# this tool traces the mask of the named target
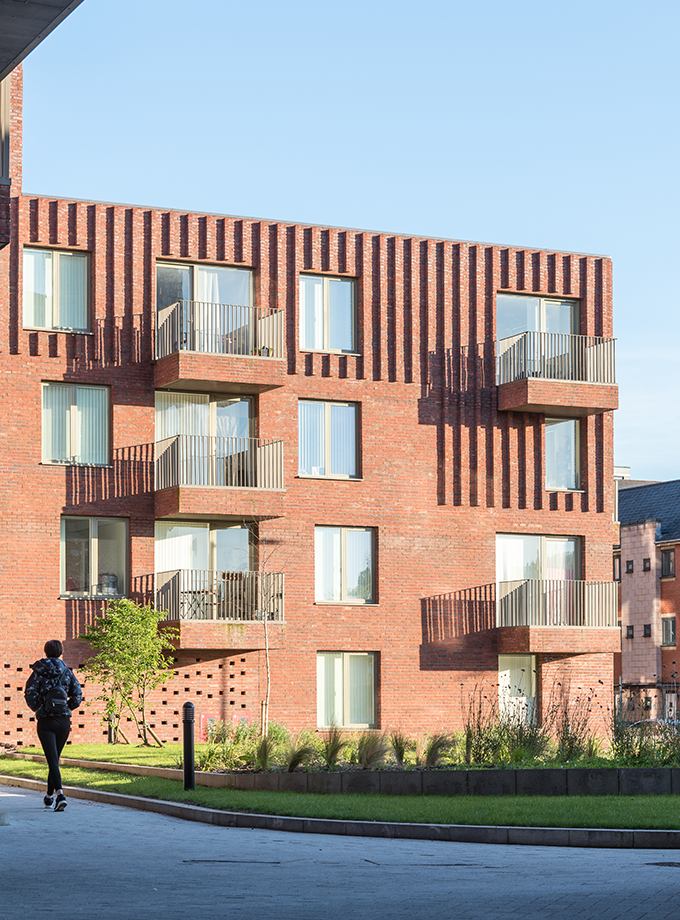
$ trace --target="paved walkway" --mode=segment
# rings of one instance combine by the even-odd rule
[[[513,916],[525,920],[664,920],[680,916],[680,855],[677,850],[620,850],[521,846],[308,835],[251,829],[217,827],[72,798],[64,814],[55,814],[42,806],[42,792],[0,786],[0,810],[9,814],[10,826],[0,826],[0,915],[3,920],[22,920],[50,915],[91,920],[258,920],[321,920],[326,917],[363,920],[507,920]]]

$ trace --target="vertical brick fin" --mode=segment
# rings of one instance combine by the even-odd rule
[[[436,401],[437,459],[437,500],[440,505],[446,504],[447,499],[446,420],[447,398],[444,373],[445,298],[444,291],[445,263],[444,242],[432,243],[434,251],[434,276],[431,284],[429,302],[434,301],[434,347],[430,354],[433,365],[430,375]]]
[[[373,261],[373,332],[374,356],[373,379],[378,380],[388,379],[388,355],[389,341],[388,334],[389,312],[386,249],[386,238],[376,234],[372,239]]]
[[[253,268],[261,270],[261,246],[262,226],[259,221],[253,221],[250,225],[249,243],[250,241],[249,251],[245,255],[245,261],[254,267]]]
[[[527,506],[527,483],[526,466],[527,444],[527,425],[528,421],[526,413],[517,416],[517,471],[516,475],[517,483],[517,507],[524,510]]]
[[[161,254],[164,256],[169,256],[172,254],[171,239],[171,214],[167,212],[161,215]]]
[[[398,339],[397,330],[397,299],[396,242],[394,237],[388,237],[386,241],[386,304],[387,378],[389,382],[395,382],[397,378],[397,343]]]
[[[468,427],[469,443],[469,505],[473,507],[478,505],[478,482],[479,460],[478,452],[479,410],[479,389],[477,353],[477,345],[479,340],[478,319],[480,311],[478,302],[480,286],[479,246],[472,244],[469,248],[469,280],[468,325],[469,337],[466,397],[469,404],[469,416],[470,422]]]
[[[241,263],[244,259],[244,224],[243,220],[235,220],[233,223],[233,259],[235,263]]]
[[[426,392],[429,386],[429,364],[430,342],[432,331],[429,324],[428,307],[428,241],[421,239],[418,243],[418,308],[419,320],[416,334],[419,338],[420,344],[420,380],[422,389]]]
[[[327,272],[331,271],[330,248],[330,241],[329,237],[330,233],[329,229],[324,229],[319,232],[320,263],[321,271]]]
[[[31,243],[36,243],[39,241],[40,213],[41,199],[34,198],[29,200],[28,204],[29,212],[29,239]]]
[[[578,268],[579,272],[578,283],[578,296],[581,302],[581,327],[580,332],[584,335],[593,335],[593,301],[592,297],[593,293],[592,278],[589,264],[589,260],[586,256],[578,259]]]
[[[207,249],[207,217],[203,216],[198,218],[198,240],[197,255],[198,259],[205,260],[208,258]]]
[[[20,330],[22,322],[23,270],[23,260],[22,249],[19,239],[19,229],[21,221],[21,210],[20,205],[21,199],[12,197],[10,201],[10,235],[11,239],[8,258],[9,277],[16,279],[16,284],[9,284],[8,318],[9,322],[8,337],[8,350],[10,354],[19,354],[21,350]],[[0,351],[2,351],[1,341],[0,337]]]
[[[67,205],[67,212],[68,216],[67,220],[68,228],[68,246],[76,246],[79,244],[78,231],[78,203],[72,202]]]
[[[218,218],[215,223],[215,257],[217,261],[224,261],[226,257],[225,252],[225,243],[226,233],[225,226],[226,222],[224,218]]]
[[[345,232],[344,266],[343,271],[352,276],[359,276],[361,271],[357,268],[356,255],[356,235],[351,235],[347,232]]]
[[[497,427],[494,423],[496,407],[495,314],[496,291],[502,287],[502,252],[493,247],[487,247],[485,255],[486,267],[483,342],[483,374],[482,417],[484,421],[485,453],[486,507],[495,507],[495,465],[500,454],[498,448]]]
[[[10,233],[11,229],[10,214],[10,186],[6,185],[0,185],[0,249],[3,249],[10,241],[11,236]]]
[[[358,338],[357,342],[359,357],[356,363],[357,379],[365,379],[370,376],[367,364],[371,362],[367,352],[369,343],[367,339],[369,312],[369,302],[371,294],[369,278],[367,279],[364,262],[364,237],[363,233],[357,233],[354,238],[354,271],[359,280],[357,287],[357,316]]]
[[[262,306],[267,305],[270,311],[281,309],[285,310],[285,303],[279,304],[277,295],[279,284],[279,225],[274,223],[267,228],[268,266],[268,287],[261,285]],[[261,266],[264,267],[264,258],[261,262]]]
[[[404,345],[404,383],[413,383],[413,272],[412,239],[404,239],[403,244],[403,323]]]
[[[525,257],[525,252],[522,250],[518,250],[514,252],[515,270],[515,286],[517,290],[522,291],[526,290]]]
[[[134,363],[134,356],[138,351],[135,340],[137,330],[134,323],[135,271],[135,263],[136,213],[132,208],[124,210],[124,233],[123,298],[122,347],[122,357],[123,363]]]
[[[543,447],[545,431],[544,420],[543,416],[535,415],[533,419],[533,459],[534,493],[533,506],[535,510],[541,510],[543,506],[545,490],[545,473],[543,463]]]
[[[586,512],[590,510],[591,501],[594,496],[595,483],[594,472],[590,460],[593,454],[595,448],[594,439],[594,429],[593,416],[581,419],[581,440],[582,444],[581,457],[582,461],[581,480],[582,496],[581,511]]]
[[[604,319],[603,315],[604,307],[604,284],[603,261],[600,259],[596,259],[593,266],[594,282],[593,300],[594,314],[594,330],[593,334],[596,336],[603,336]]]
[[[190,253],[189,236],[189,216],[185,214],[179,215],[179,255],[185,258],[189,257]]]
[[[154,357],[153,350],[153,345],[155,334],[155,299],[154,220],[154,213],[146,209],[143,213],[143,272],[142,309],[142,350],[141,361],[152,361]]]
[[[470,283],[470,247],[466,244],[459,244],[458,277],[457,289],[455,295],[458,306],[458,338],[459,346],[455,357],[458,370],[457,390],[458,402],[458,444],[460,505],[466,504],[469,498],[470,484],[470,467],[469,438],[466,431],[469,427],[467,389],[468,391],[468,356],[470,332],[469,327],[469,313],[464,299]]]
[[[531,253],[531,290],[534,291],[544,292],[547,288],[542,285],[542,266],[541,251]]]
[[[451,504],[453,500],[453,441],[451,375],[450,365],[453,340],[453,293],[452,270],[452,251],[450,243],[442,243],[437,246],[438,264],[438,292],[439,310],[441,314],[441,341],[438,345],[440,370],[441,406],[441,422],[444,442],[442,503]]]
[[[285,247],[286,269],[285,296],[285,306],[288,373],[293,374],[299,373],[298,361],[299,345],[299,326],[298,319],[299,303],[298,282],[299,260],[295,226],[288,226],[285,230],[285,243],[281,241]]]
[[[451,501],[454,506],[461,506],[461,468],[460,445],[461,430],[460,423],[460,365],[461,345],[460,322],[460,244],[453,244],[451,248],[450,279],[450,339],[445,343],[446,365],[446,384],[448,399],[447,422],[451,430]]]
[[[314,263],[313,245],[312,232],[312,228],[308,227],[303,229],[304,253],[303,268],[306,270],[312,270]]]
[[[556,284],[556,258],[555,254],[548,254],[546,258],[547,266],[547,286],[545,289],[550,293],[554,293],[557,291]]]
[[[605,509],[604,452],[604,425],[603,421],[604,415],[601,413],[593,417],[593,432],[595,440],[595,509],[596,513],[603,513]]]
[[[347,264],[347,250],[348,252],[347,239],[348,235],[346,231],[341,231],[337,233],[337,269],[339,273],[345,273],[349,271]]]
[[[509,269],[509,249],[500,249],[500,272],[499,281],[497,286],[502,289],[509,288],[510,286]]]
[[[394,323],[392,347],[394,366],[394,379],[406,383],[404,354],[405,346],[404,307],[404,276],[403,249],[399,240],[392,238],[392,254],[393,262],[391,270],[392,278],[394,313]]]
[[[602,281],[603,288],[602,293],[603,304],[602,313],[602,335],[609,337],[613,336],[613,318],[612,313],[613,285],[612,274],[613,268],[610,259],[603,260]]]
[[[59,243],[59,202],[55,200],[50,201],[48,206],[49,220],[49,242],[55,245]]]
[[[572,279],[574,275],[574,269],[573,260],[576,258],[570,255],[566,255],[561,257],[563,279],[562,286],[562,291],[563,295],[568,296],[573,295],[573,288]]]

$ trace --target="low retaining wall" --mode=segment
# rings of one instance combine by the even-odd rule
[[[643,795],[680,793],[680,768],[613,768],[585,768],[430,770],[399,771],[379,770],[332,772],[258,773],[208,773],[195,771],[196,785],[247,790],[316,793],[443,795]],[[62,758],[62,765],[183,781],[183,770]],[[10,758],[46,762],[42,755],[12,753]]]

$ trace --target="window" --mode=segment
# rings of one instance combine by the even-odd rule
[[[362,604],[374,602],[374,531],[370,528],[352,528],[316,526],[315,531],[315,596],[317,602],[330,603]]]
[[[651,624],[643,624],[643,637],[650,638],[652,635]]]
[[[359,414],[357,404],[304,401],[299,401],[298,406],[298,434],[299,474],[309,476],[353,478],[358,477],[357,447],[358,443],[357,430]]]
[[[548,298],[515,294],[497,294],[496,304],[497,337],[498,341],[527,332],[538,332],[573,335],[579,333],[579,301]]]
[[[537,664],[535,655],[514,654],[516,655],[498,655],[499,675],[498,679],[499,693],[499,708],[502,715],[522,723],[530,724],[534,722],[536,713]]]
[[[580,445],[579,441],[580,427],[578,420],[574,419],[545,419],[545,451],[546,489],[569,490],[580,489]]]
[[[662,619],[662,646],[676,646],[676,617],[666,617]]]
[[[204,522],[157,521],[155,525],[155,573],[183,570],[245,572],[250,570],[251,541],[249,527],[242,525],[221,525]]]
[[[673,549],[661,550],[661,577],[675,577],[675,550]]]
[[[356,352],[356,323],[355,286],[353,280],[307,275],[300,275],[300,349],[309,351]]]
[[[109,461],[109,388],[72,384],[44,383],[42,390],[42,459],[44,463],[107,465]]]
[[[505,534],[496,534],[496,560],[497,582],[511,582],[527,579],[573,580],[580,578],[580,538],[571,536],[552,536]]]
[[[62,595],[121,596],[127,594],[127,559],[128,527],[127,520],[116,518],[74,517],[61,517],[61,532],[62,578],[61,591]]]
[[[625,568],[626,574],[633,574],[634,572],[634,561],[632,560],[627,560],[626,562],[626,566]]]
[[[643,559],[643,572],[650,572],[651,570],[651,558],[648,557]]]
[[[632,625],[627,625],[626,628],[626,638],[629,639],[633,639],[634,637],[634,626]]]
[[[191,301],[209,304],[218,304],[248,306],[252,305],[252,271],[249,269],[224,266],[157,263],[157,310],[160,311],[180,301]]]
[[[619,582],[621,581],[621,559],[620,555],[613,556],[613,580]]]
[[[89,306],[89,257],[88,253],[24,248],[23,258],[23,288],[24,326],[30,328],[88,332],[90,327]]]
[[[328,728],[334,726],[349,728],[373,728],[376,724],[375,706],[376,692],[376,654],[367,652],[318,652],[317,657],[317,723],[319,728]]]

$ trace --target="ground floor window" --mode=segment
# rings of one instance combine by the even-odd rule
[[[536,655],[499,655],[499,711],[501,716],[532,723],[536,716]]]
[[[328,728],[332,726],[350,728],[374,728],[376,724],[375,704],[376,700],[376,654],[368,652],[318,652],[317,657],[317,724],[319,728]]]
[[[61,593],[65,595],[89,595],[124,596],[127,592],[128,524],[126,519],[65,516],[61,518]]]
[[[662,620],[662,646],[676,646],[676,617],[664,617]]]

